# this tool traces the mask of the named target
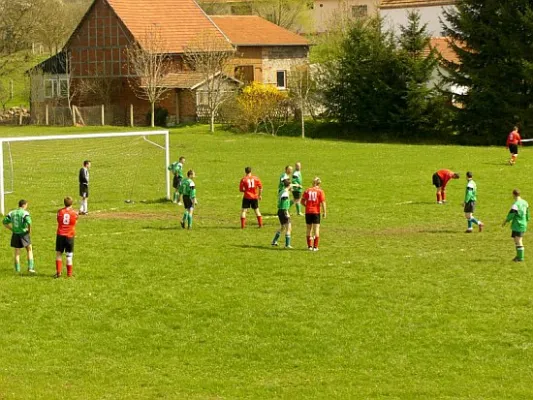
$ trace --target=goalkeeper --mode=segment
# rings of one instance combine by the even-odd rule
[[[183,179],[183,168],[185,161],[185,157],[181,156],[177,162],[175,162],[168,166],[168,170],[172,172],[173,176],[173,188],[175,189],[173,197],[173,202],[181,205],[181,196],[179,190],[181,183]]]

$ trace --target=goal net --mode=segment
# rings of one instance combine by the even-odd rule
[[[170,178],[167,167],[170,162],[168,131],[149,131],[145,132],[127,132],[0,138],[0,145],[2,149],[0,160],[0,210],[4,215],[7,209],[16,208],[19,199],[24,198],[30,202],[32,208],[61,208],[63,198],[68,195],[78,200],[79,196],[78,174],[84,160],[90,160],[92,165],[90,171],[90,195],[89,206],[91,210],[107,210],[123,207],[125,202],[156,202],[170,198]]]

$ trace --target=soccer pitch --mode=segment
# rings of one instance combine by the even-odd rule
[[[533,151],[524,147],[515,166],[507,166],[507,149],[355,143],[219,133],[211,136],[203,126],[171,130],[171,160],[186,156],[185,169],[195,169],[198,201],[192,231],[182,230],[178,223],[184,208],[161,199],[164,195],[164,151],[139,140],[108,139],[85,144],[45,142],[12,145],[14,193],[6,196],[7,209],[13,209],[20,198],[27,198],[34,223],[33,238],[37,276],[15,275],[7,229],[0,241],[0,399],[270,399],[274,398],[321,399],[532,399],[533,327],[533,232],[525,235],[526,263],[511,263],[515,254],[509,227],[500,227],[512,203],[511,191],[516,186],[533,205]],[[306,187],[315,175],[321,176],[328,206],[328,218],[322,221],[320,252],[306,251],[304,218],[293,215],[292,251],[269,246],[278,225],[276,214],[277,181],[285,166],[300,161]],[[55,215],[65,195],[77,196],[77,173],[85,158],[92,159],[89,215],[80,217],[77,228],[73,279],[54,279]],[[259,230],[253,213],[249,211],[246,230],[239,229],[241,196],[237,187],[248,164],[265,185],[261,205],[265,226]],[[466,170],[472,170],[479,189],[476,216],[485,223],[484,232],[467,235],[462,207]],[[448,183],[448,205],[436,205],[431,175],[442,167],[462,173],[461,179]],[[73,129],[2,129],[0,136],[72,133]]]

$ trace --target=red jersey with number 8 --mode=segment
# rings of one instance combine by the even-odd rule
[[[317,187],[313,187],[306,190],[303,195],[303,198],[305,202],[305,209],[306,207],[305,214],[320,214],[320,204],[325,201],[325,194],[323,190]]]
[[[71,238],[75,236],[75,226],[77,221],[78,213],[71,208],[66,207],[59,210],[57,214],[57,220],[58,224],[57,235],[63,236]]]
[[[240,191],[244,193],[244,199],[258,199],[259,195],[259,189],[262,189],[262,184],[259,178],[255,176],[245,176],[240,183]]]

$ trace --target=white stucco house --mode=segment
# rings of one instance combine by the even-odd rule
[[[407,16],[409,11],[416,11],[420,14],[422,23],[426,23],[428,32],[433,37],[441,37],[443,31],[441,22],[444,18],[444,11],[454,7],[456,0],[382,0],[379,8],[381,16],[384,18],[385,26],[398,34],[400,26],[405,26],[408,20]]]
[[[313,5],[313,13],[316,32],[321,33],[326,32],[332,23],[337,23],[346,20],[364,18],[368,16],[373,16],[377,14],[379,6],[381,0],[314,0]]]

